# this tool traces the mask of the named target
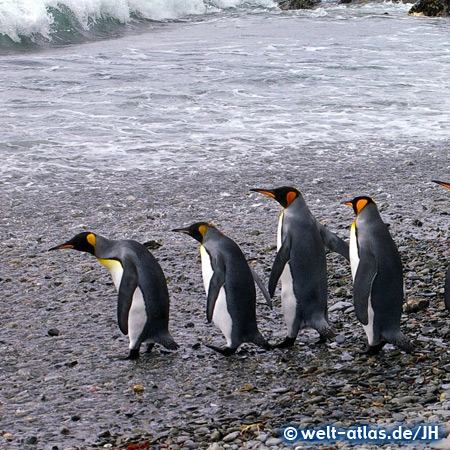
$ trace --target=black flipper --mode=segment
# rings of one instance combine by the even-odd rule
[[[269,291],[270,297],[273,297],[275,292],[276,286],[280,277],[282,274],[286,264],[288,263],[290,259],[291,241],[288,235],[284,241],[276,256],[275,260],[273,264],[269,280]]]
[[[207,298],[207,320],[209,324],[212,320],[213,313],[214,311],[215,303],[218,297],[220,290],[225,283],[225,266],[221,258],[217,258],[213,263],[213,274],[210,281],[209,286]]]
[[[290,338],[292,337],[286,337],[281,343],[274,345],[271,346],[274,348],[288,348],[293,346],[296,340],[296,337]]]
[[[249,267],[251,271],[254,280],[257,285],[261,291],[270,309],[273,309],[272,301],[270,296],[262,281],[256,272],[249,263]]]
[[[445,306],[448,311],[450,311],[450,264],[449,267],[447,271],[445,283],[445,289],[444,298]]]
[[[350,260],[349,255],[349,248],[348,244],[332,232],[328,230],[325,226],[317,222],[318,224],[319,230],[322,240],[324,244],[328,249],[341,255],[349,261]]]
[[[122,333],[126,335],[128,334],[128,323],[129,311],[132,303],[133,295],[138,285],[138,274],[136,268],[133,264],[123,261],[122,265],[124,269],[119,288],[118,297],[118,305],[117,310],[119,327]]]
[[[363,325],[368,325],[368,301],[372,289],[372,285],[377,273],[377,262],[375,257],[371,252],[367,251],[360,255],[360,261],[356,273],[354,283],[354,302],[355,312],[358,319]]]
[[[219,347],[207,344],[205,344],[205,346],[227,357],[235,353],[237,349],[238,348],[231,348],[227,347],[223,348],[219,348]]]

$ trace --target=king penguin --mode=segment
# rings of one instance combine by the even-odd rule
[[[256,280],[259,287],[263,287],[256,275],[250,268],[244,255],[237,244],[231,239],[220,232],[211,224],[200,222],[185,228],[174,229],[173,231],[187,234],[200,242],[200,250],[203,280],[207,298],[206,314],[208,323],[212,321],[222,332],[226,340],[227,345],[224,349],[211,345],[206,346],[228,357],[234,353],[243,342],[251,342],[267,350],[272,348],[258,330],[256,318],[256,290],[254,284]],[[263,292],[271,308],[271,302],[268,294]]]
[[[118,293],[118,301],[117,312],[119,328],[123,334],[129,336],[129,354],[127,359],[138,359],[141,344],[146,341],[149,343],[147,352],[151,351],[156,342],[171,350],[176,350],[178,345],[171,336],[168,329],[169,315],[169,297],[166,281],[162,269],[151,253],[141,244],[132,240],[110,240],[90,232],[82,232],[66,242],[49,250],[73,249],[92,254],[109,270]]]
[[[448,311],[450,311],[450,266],[449,264],[448,268],[445,281],[445,289],[444,298],[445,306]],[[445,187],[449,189],[450,189],[450,183],[442,182],[443,181],[432,180],[432,181]]]
[[[357,318],[362,324],[368,340],[367,354],[377,354],[387,342],[397,346],[408,353],[412,353],[414,349],[412,345],[400,330],[400,322],[404,297],[403,273],[402,264],[399,253],[386,225],[382,220],[375,202],[370,197],[362,196],[345,203],[353,208],[357,219],[351,224],[350,239],[350,256],[351,268],[354,285],[354,305]]]
[[[250,189],[252,191],[264,194],[277,200],[284,208],[278,222],[277,245],[277,254],[271,270],[269,282],[269,293],[272,298],[278,281],[281,277],[281,291],[282,307],[287,330],[287,337],[275,347],[282,348],[293,346],[300,328],[310,327],[318,331],[320,335],[320,343],[332,338],[336,335],[328,323],[327,304],[327,272],[325,246],[349,259],[348,245],[341,239],[318,222],[309,209],[300,191],[292,187],[285,186],[272,189]]]

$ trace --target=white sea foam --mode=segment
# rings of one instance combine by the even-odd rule
[[[50,40],[53,31],[62,31],[55,22],[54,10],[64,15],[70,10],[73,16],[81,27],[88,29],[91,24],[103,19],[114,19],[121,23],[127,23],[137,16],[143,19],[156,21],[177,19],[191,15],[198,15],[223,9],[239,7],[244,4],[250,6],[275,7],[275,2],[271,0],[255,0],[251,1],[235,0],[2,0],[0,4],[0,34],[6,35],[15,42],[21,42],[21,36],[32,38],[38,34]]]

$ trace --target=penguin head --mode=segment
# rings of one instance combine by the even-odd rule
[[[344,203],[347,205],[353,208],[354,211],[356,215],[360,214],[361,211],[369,204],[375,204],[374,200],[372,198],[365,196],[358,196],[360,197],[356,197],[352,200]]]
[[[209,228],[216,228],[211,224],[206,223],[208,222],[197,222],[185,228],[181,228],[173,229],[172,231],[186,234],[192,237],[201,243],[202,243],[207,233]]]
[[[293,187],[286,186],[282,186],[274,189],[251,189],[251,191],[257,192],[268,196],[273,198],[279,202],[286,209],[296,198],[302,196],[301,192],[297,189]]]
[[[95,234],[90,232],[84,232],[78,234],[68,241],[62,244],[49,249],[49,251],[63,249],[74,249],[80,251],[89,253],[95,255],[96,243],[97,238]]]
[[[439,184],[449,189],[450,189],[450,183],[448,183],[436,180],[432,180],[432,182]]]

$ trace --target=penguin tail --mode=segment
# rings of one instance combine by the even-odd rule
[[[159,338],[158,341],[158,342],[166,348],[170,350],[176,350],[180,347],[179,346],[173,339],[169,333],[167,333]]]
[[[272,347],[267,340],[263,337],[261,333],[258,332],[252,341],[254,344],[266,350],[272,350]]]
[[[320,335],[320,341],[318,341],[322,343],[328,340],[329,340],[333,339],[336,335],[336,334],[332,328],[325,319],[324,320],[320,322],[317,326],[313,326],[318,332]]]
[[[414,353],[414,347],[410,341],[407,338],[401,331],[396,332],[393,336],[384,336],[385,339],[390,343],[395,346],[396,346],[407,353],[411,354]]]

